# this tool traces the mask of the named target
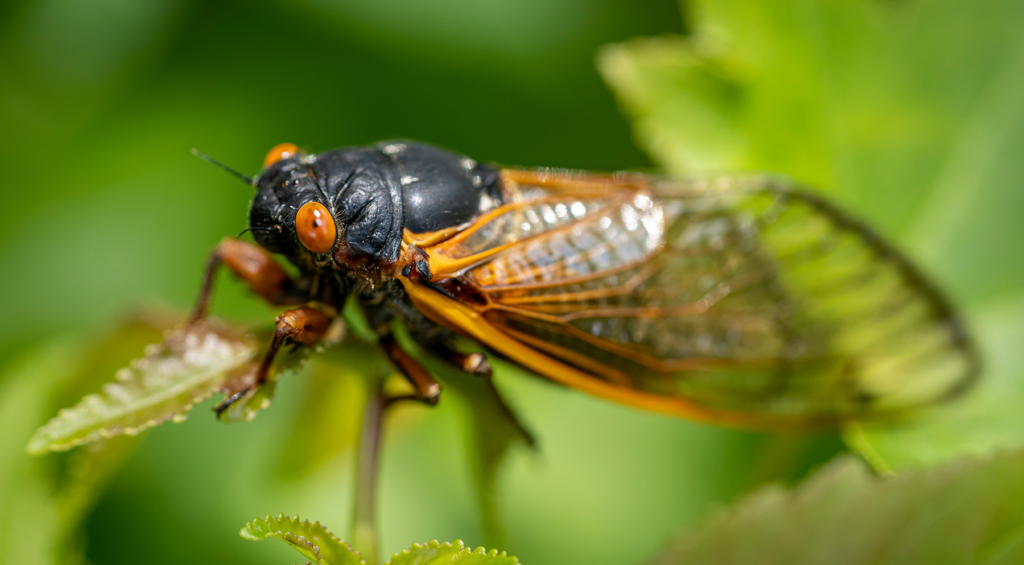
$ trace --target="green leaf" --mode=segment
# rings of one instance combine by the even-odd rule
[[[50,410],[54,412],[76,402],[82,397],[98,389],[112,378],[114,374],[133,359],[143,355],[148,345],[162,341],[167,331],[179,325],[183,321],[173,314],[157,311],[142,310],[131,314],[90,343],[83,343],[83,355],[76,367],[65,375],[61,382],[50,395]]]
[[[675,174],[759,169],[787,174],[826,191],[904,249],[961,306],[980,343],[986,369],[979,386],[966,401],[937,409],[899,426],[868,425],[847,429],[846,440],[881,469],[942,461],[960,454],[1024,444],[1019,407],[1024,398],[1024,351],[1002,335],[1020,335],[1020,325],[1007,312],[1021,312],[1024,262],[1017,243],[1024,240],[1024,191],[1016,190],[1024,176],[1024,60],[1024,37],[1017,32],[1024,17],[1024,4],[1010,0],[986,0],[983,7],[949,0],[896,2],[803,0],[698,0],[692,4],[694,35],[634,40],[605,48],[598,57],[599,68],[633,122],[635,137],[658,164]]]
[[[1024,451],[1001,454],[986,460],[960,460],[942,467],[907,472],[886,480],[872,475],[860,461],[845,455],[824,468],[791,492],[778,487],[765,487],[672,542],[655,563],[661,565],[774,565],[791,565],[825,563],[833,565],[892,565],[983,563],[992,565],[1024,562],[1024,473]]]
[[[928,229],[916,250],[935,258],[977,210],[970,206],[1003,183],[988,175],[1004,169],[1019,174],[1024,166],[1009,152],[1024,127],[1024,102],[1016,94],[1024,83],[1024,42],[1016,32],[1024,8],[1011,0],[989,0],[985,11],[950,0],[888,4],[869,1],[784,0],[767,3],[750,0],[694,1],[694,36],[634,40],[602,50],[598,63],[602,72],[633,119],[637,139],[661,165],[676,173],[758,170],[787,173],[811,185],[837,192],[891,234],[912,231],[935,216],[958,215]],[[971,172],[954,184],[947,182],[964,170]],[[1020,276],[1024,262],[1018,259],[1011,268]],[[1015,287],[1001,280],[1006,291]]]
[[[342,311],[342,316],[348,329],[359,339],[364,341],[376,343],[378,339],[376,332],[370,326],[363,311],[356,301],[355,296],[351,296],[346,302]]]
[[[144,311],[135,313],[87,346],[83,345],[83,352],[74,369],[67,372],[53,387],[45,414],[49,415],[109,381],[112,375],[151,344],[162,339],[164,333],[179,322],[174,316],[154,311]],[[134,438],[124,436],[94,443],[87,448],[58,456],[51,462],[56,471],[52,476],[53,500],[68,531],[73,530],[114,475],[138,444]]]
[[[257,519],[245,525],[240,532],[240,536],[246,539],[257,541],[273,537],[286,542],[316,565],[366,565],[359,554],[319,523],[300,520],[298,516],[289,517],[282,514],[275,518],[268,516],[263,520]],[[452,543],[441,543],[434,541],[423,544],[415,544],[410,548],[395,554],[388,563],[395,565],[513,565],[520,563],[517,559],[497,550],[486,551],[483,547],[472,550],[464,546],[463,542],[458,540]]]
[[[482,547],[472,550],[464,546],[460,539],[454,542],[442,543],[434,541],[423,544],[414,544],[411,548],[395,554],[387,563],[391,565],[512,565],[519,563],[518,559],[503,552],[499,553],[495,550],[487,551]]]
[[[246,365],[256,352],[254,340],[247,337],[234,335],[209,323],[201,323],[180,328],[170,333],[161,345],[152,347],[145,356],[118,372],[117,381],[105,384],[101,393],[89,395],[72,408],[61,410],[58,415],[38,430],[29,442],[28,452],[36,455],[51,451],[65,450],[86,443],[123,434],[133,435],[170,419],[181,421],[193,406],[211,396],[230,376],[230,372]]]
[[[155,340],[159,339],[170,321],[159,316],[144,315],[131,318],[89,343],[60,341],[41,346],[23,355],[22,360],[6,368],[0,378],[0,435],[0,554],[17,563],[84,563],[81,523],[137,444],[136,438],[120,437],[94,443],[86,448],[45,458],[29,458],[24,455],[25,444],[38,423],[60,406],[96,387]]]
[[[268,515],[264,520],[257,519],[246,524],[240,532],[240,536],[246,539],[257,541],[272,537],[285,541],[307,558],[318,565],[356,565],[365,564],[358,553],[317,522],[301,521],[297,516],[289,517],[282,514],[275,518]]]

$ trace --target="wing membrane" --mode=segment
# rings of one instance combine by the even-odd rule
[[[678,181],[633,175],[619,178],[518,172],[505,178],[510,203],[452,238],[428,249],[433,279],[446,288],[472,289],[472,323],[486,328],[492,348],[496,342],[539,359],[532,368],[550,378],[605,396],[619,401],[712,420],[758,425],[834,422],[902,411],[945,398],[963,389],[977,375],[977,356],[952,308],[935,288],[905,259],[874,234],[816,196],[765,177],[722,177]],[[434,317],[445,318],[444,308],[434,305]],[[463,331],[466,325],[445,321]]]

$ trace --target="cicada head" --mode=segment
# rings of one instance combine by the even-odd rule
[[[257,193],[250,210],[250,226],[258,243],[273,252],[285,255],[301,268],[307,266],[320,270],[363,270],[396,260],[401,240],[401,208],[392,195],[392,189],[397,183],[388,178],[390,172],[383,155],[360,148],[342,149],[311,157],[284,143],[268,153],[265,168],[256,180]]]

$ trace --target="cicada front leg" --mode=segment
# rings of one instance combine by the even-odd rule
[[[279,315],[276,320],[274,335],[254,378],[249,385],[233,393],[216,407],[216,412],[220,414],[255,388],[266,383],[269,379],[275,358],[282,347],[290,343],[309,346],[320,342],[330,329],[332,318],[327,314],[316,308],[305,306],[296,309],[288,310]]]
[[[226,238],[220,242],[211,255],[206,268],[200,293],[191,318],[193,322],[205,318],[208,312],[212,289],[218,267],[224,265],[249,287],[256,294],[272,305],[279,306],[304,304],[308,299],[288,273],[274,260],[270,253],[258,246],[231,238]]]
[[[274,306],[299,305],[309,302],[309,297],[292,278],[274,259],[269,252],[261,247],[232,238],[224,238],[211,254],[205,270],[200,293],[189,323],[201,322],[208,315],[211,295],[218,268],[222,265],[226,267],[267,303]],[[230,395],[214,409],[219,415],[255,389],[269,380],[275,359],[281,347],[289,343],[312,345],[323,339],[329,328],[334,314],[329,315],[316,308],[305,306],[283,312],[277,319],[273,338],[262,361],[253,374],[247,375],[231,389]]]

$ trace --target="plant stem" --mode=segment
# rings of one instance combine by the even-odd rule
[[[380,444],[383,433],[383,422],[385,410],[388,404],[383,392],[383,382],[371,382],[364,413],[357,463],[355,490],[353,533],[352,537],[354,548],[359,551],[366,562],[371,565],[378,564],[378,542],[375,513],[376,503],[376,486],[380,455]]]

